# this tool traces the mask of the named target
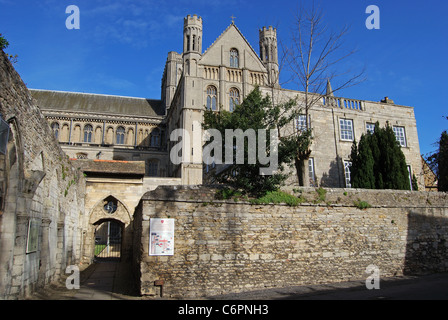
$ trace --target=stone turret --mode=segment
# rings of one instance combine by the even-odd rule
[[[182,138],[182,161],[180,164],[180,175],[182,178],[182,184],[187,185],[195,185],[202,184],[203,167],[202,162],[202,130],[201,123],[203,119],[203,105],[202,101],[203,91],[203,83],[198,71],[198,63],[202,56],[202,18],[195,15],[192,16],[188,15],[184,20],[184,27],[183,31],[184,37],[184,42],[182,58],[183,62],[183,75],[181,78],[183,105],[177,110],[180,114],[181,123],[179,125],[188,135],[192,139]]]
[[[269,26],[268,28],[264,27],[259,30],[260,57],[268,71],[268,84],[278,86],[279,80],[278,50],[277,43],[277,37],[276,28]]]
[[[202,54],[202,18],[195,15],[192,16],[188,15],[184,20],[184,48],[183,53],[186,54],[192,52]]]
[[[192,16],[188,15],[184,20],[184,43],[183,50],[184,72],[187,75],[197,76],[197,64],[201,56],[202,52],[202,18],[195,15]]]
[[[167,114],[176,91],[182,72],[183,64],[182,59],[182,55],[172,51],[168,53],[168,55],[162,79],[162,90],[161,95],[163,104],[165,107],[165,114]]]

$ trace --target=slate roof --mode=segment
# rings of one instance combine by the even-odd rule
[[[53,110],[73,112],[86,112],[100,114],[109,114],[124,115],[141,116],[156,117],[165,115],[165,111],[161,100],[155,100],[140,98],[117,96],[96,94],[56,91],[30,89],[31,94],[37,102],[37,106],[42,110]]]
[[[71,159],[72,164],[76,167],[79,167],[82,171],[91,175],[99,174],[106,175],[128,175],[145,176],[145,161],[126,161],[104,160],[87,160]]]

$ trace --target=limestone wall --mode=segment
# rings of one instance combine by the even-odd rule
[[[365,270],[370,264],[379,267],[381,277],[408,274],[448,271],[448,194],[402,191],[372,191],[348,189],[326,189],[326,193],[320,197],[314,188],[302,191],[302,196],[307,201],[295,208],[284,205],[257,205],[239,200],[215,201],[215,190],[204,187],[160,187],[145,195],[136,211],[134,222],[135,229],[134,247],[135,269],[139,279],[142,294],[157,295],[161,292],[153,283],[158,280],[164,280],[163,295],[174,297],[197,297],[275,287],[357,280],[365,280],[369,275]],[[149,256],[149,222],[151,218],[175,218],[175,256]],[[359,200],[369,203],[372,208],[362,209],[358,208]]]
[[[80,261],[83,226],[85,183],[82,173],[73,167],[55,139],[43,115],[36,106],[26,87],[4,53],[0,49],[0,114],[10,127],[6,153],[0,155],[0,299],[11,299],[23,297],[31,293],[36,289],[59,279],[68,265],[76,264]]]
[[[84,224],[86,229],[83,245],[83,261],[89,262],[93,260],[94,256],[94,248],[95,244],[94,239],[96,224],[101,221],[112,219],[123,223],[123,237],[121,257],[123,261],[130,259],[132,249],[132,239],[134,211],[144,193],[155,189],[159,185],[175,185],[180,184],[180,179],[173,178],[131,177],[118,177],[114,178],[108,177],[86,177],[85,211],[86,213]],[[105,200],[113,196],[117,201],[118,207],[122,209],[113,215],[106,213],[103,209]],[[114,162],[115,167],[119,171],[120,167]]]
[[[313,133],[310,158],[313,158],[314,181],[309,183],[306,180],[306,186],[319,186],[333,188],[345,188],[347,185],[344,162],[349,162],[353,140],[344,140],[341,136],[340,120],[345,119],[352,122],[353,128],[353,138],[359,143],[361,136],[367,133],[366,125],[378,122],[381,127],[390,126],[403,128],[405,137],[405,145],[401,149],[412,174],[415,174],[420,190],[424,190],[424,174],[422,166],[416,119],[415,120],[414,108],[409,106],[403,106],[392,103],[376,102],[343,98],[331,98],[334,100],[319,100],[309,111],[309,119]],[[266,88],[262,87],[263,94],[269,94],[275,102],[284,102],[289,99],[298,97],[299,101],[304,99],[304,92],[283,89],[272,92]],[[292,124],[284,129],[286,134],[291,134],[293,129]],[[288,182],[297,183],[296,174]],[[305,165],[305,171],[308,172],[309,168]],[[354,103],[357,108],[352,107]]]

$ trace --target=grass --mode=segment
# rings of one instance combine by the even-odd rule
[[[327,191],[321,187],[317,189],[316,190],[316,191],[318,195],[318,197],[315,202],[317,203],[322,202],[324,202],[326,198],[326,195]]]
[[[94,255],[96,256],[100,254],[105,248],[107,246],[104,244],[102,245],[95,245],[95,251]]]
[[[264,196],[256,199],[252,199],[251,202],[255,204],[277,204],[284,203],[290,206],[297,206],[305,201],[302,197],[297,197],[288,193],[281,191],[272,191],[268,193]]]
[[[254,198],[250,199],[239,190],[234,190],[230,188],[226,188],[217,191],[215,197],[216,199],[223,200],[227,200],[232,199],[236,202],[240,200],[244,200],[248,201],[253,204],[279,204],[283,203],[292,206],[297,206],[302,203],[306,201],[302,196],[298,197],[288,193],[279,190],[267,192],[265,195],[254,199]]]

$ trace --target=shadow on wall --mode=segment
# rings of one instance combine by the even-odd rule
[[[338,157],[334,159],[336,160],[331,161],[330,166],[328,173],[323,173],[322,178],[321,176],[320,186],[322,187],[337,188],[341,187],[344,188],[345,184],[341,177],[341,165],[343,169],[342,158]]]
[[[143,161],[145,162],[145,171],[144,175],[147,177],[167,177],[167,171],[166,167],[167,157],[163,150],[159,148],[150,148],[140,149],[139,147],[135,147],[131,149],[125,147],[121,148],[117,145],[113,150],[113,161],[124,161],[128,162]],[[149,156],[148,152],[150,149],[152,153]],[[98,155],[100,159],[102,154],[98,153]],[[143,150],[145,152],[140,152]]]
[[[445,214],[448,208],[427,208],[419,210],[425,210],[425,215],[411,209],[408,215],[408,231],[404,267],[403,273],[406,275],[418,275],[443,272],[448,272],[448,219]]]

